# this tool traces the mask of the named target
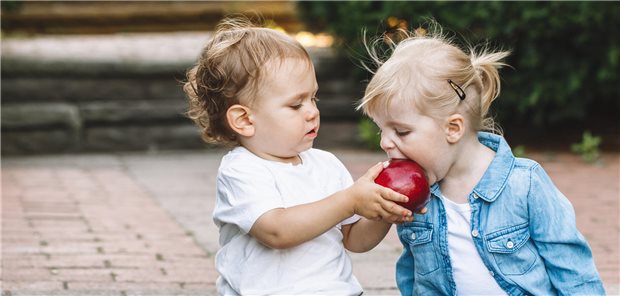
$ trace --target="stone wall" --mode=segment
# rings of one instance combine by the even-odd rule
[[[283,1],[3,1],[2,10],[2,32],[10,34],[106,34],[122,32],[164,32],[187,31],[205,31],[212,30],[219,20],[228,15],[236,13],[243,13],[253,16],[257,15],[273,21],[288,32],[297,32],[304,27],[297,17],[295,1],[285,0]]]
[[[201,141],[196,128],[183,114],[186,107],[185,98],[181,87],[185,72],[194,61],[201,46],[194,44],[185,44],[176,37],[160,37],[157,42],[149,41],[136,46],[142,36],[134,36],[122,42],[117,40],[115,47],[128,46],[122,53],[103,51],[88,57],[88,52],[95,53],[111,40],[90,46],[86,40],[81,48],[86,48],[86,53],[71,48],[79,45],[79,37],[72,37],[73,43],[66,40],[44,43],[37,46],[16,45],[17,41],[3,40],[1,96],[2,100],[2,154],[63,153],[98,151],[180,149],[206,147]],[[321,98],[322,132],[317,144],[323,147],[357,145],[355,124],[359,117],[353,108],[353,102],[362,93],[361,84],[352,78],[351,71],[355,66],[347,59],[338,58],[330,49],[311,48],[309,51],[315,63]],[[175,43],[179,46],[195,47],[194,51],[183,52],[170,46]],[[169,51],[157,57],[156,50]]]

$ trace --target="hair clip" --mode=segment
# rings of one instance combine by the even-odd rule
[[[466,98],[466,94],[463,90],[462,88],[452,81],[453,80],[448,79],[447,81],[459,97],[461,101],[465,99]]]

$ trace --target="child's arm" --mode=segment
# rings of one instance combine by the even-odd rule
[[[537,165],[531,169],[531,181],[528,199],[530,226],[530,234],[540,254],[544,259],[545,265],[551,282],[561,295],[566,294],[571,295],[575,294],[604,295],[604,289],[594,263],[591,250],[585,239],[577,229],[573,207],[563,194],[557,189],[541,166]]]
[[[352,224],[343,225],[342,229],[343,235],[343,243],[346,249],[352,252],[360,253],[369,251],[381,242],[388,232],[392,224],[384,221],[374,221],[363,218]]]
[[[365,175],[359,178],[352,186],[331,195],[319,201],[287,208],[279,208],[271,210],[260,216],[250,230],[250,234],[264,244],[272,248],[281,249],[293,247],[317,237],[352,215],[357,214],[373,219],[396,216],[412,217],[412,212],[394,203],[394,201],[402,202],[406,201],[407,197],[387,188],[374,183],[374,179],[382,169],[383,164],[379,163],[368,171]]]
[[[402,216],[392,215],[388,216],[376,217],[382,219],[371,219],[375,217],[365,217],[352,224],[344,225],[342,226],[343,238],[343,244],[347,250],[358,253],[370,251],[382,241],[388,232],[393,223],[399,223],[413,220],[413,216]],[[373,167],[368,172],[372,177],[373,181],[381,171],[381,169],[377,167]],[[424,208],[419,212],[424,213],[428,210]]]
[[[352,252],[360,253],[370,251],[380,243],[386,236],[392,224],[412,221],[413,216],[409,217],[397,216],[393,215],[389,217],[383,217],[383,220],[372,220],[363,218],[352,224],[343,225],[342,229],[343,235],[343,242],[346,249]],[[422,214],[426,213],[427,209],[423,208],[419,213]]]

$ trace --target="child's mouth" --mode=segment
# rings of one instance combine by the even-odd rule
[[[314,137],[318,136],[318,134],[316,130],[317,129],[314,129],[310,130],[310,131],[306,133],[306,136]]]

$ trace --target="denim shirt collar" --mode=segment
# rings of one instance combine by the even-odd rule
[[[509,146],[502,136],[484,132],[478,132],[478,140],[484,145],[496,152],[496,155],[480,180],[473,190],[473,193],[487,202],[492,202],[497,198],[505,186],[514,165],[515,159]],[[439,182],[437,182],[430,187],[433,195],[438,196],[440,195]]]

